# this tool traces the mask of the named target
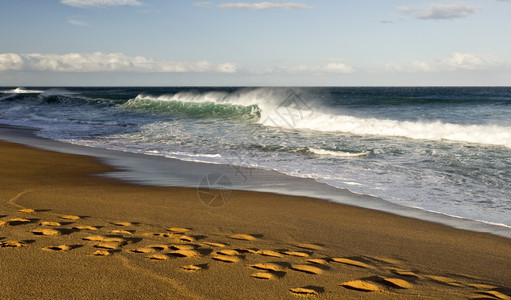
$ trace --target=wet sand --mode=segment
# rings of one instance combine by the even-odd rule
[[[436,299],[440,298],[511,299],[511,240],[493,235],[460,230],[433,223],[311,198],[242,191],[233,191],[225,205],[213,209],[199,200],[222,195],[212,190],[140,186],[94,175],[115,170],[90,157],[39,150],[7,142],[0,142],[0,297],[16,299],[37,298],[99,298],[154,299],[158,298],[247,299],[292,299],[303,296],[320,299],[358,298],[373,299]]]

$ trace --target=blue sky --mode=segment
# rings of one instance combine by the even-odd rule
[[[33,85],[160,85],[295,86],[299,85],[316,86],[445,85],[511,85],[511,0],[414,1],[380,0],[340,0],[259,1],[237,0],[232,1],[134,0],[0,0],[0,85],[28,86]]]

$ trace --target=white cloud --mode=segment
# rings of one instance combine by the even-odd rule
[[[222,3],[217,6],[224,8],[231,8],[246,9],[255,10],[276,9],[295,9],[312,8],[309,6],[301,3],[289,2],[282,3],[272,2],[260,2],[256,3]]]
[[[461,3],[443,4],[431,3],[426,6],[421,8],[417,7],[407,6],[398,7],[398,10],[417,19],[428,20],[445,20],[450,19],[463,18],[467,17],[472,14],[477,13],[481,10],[477,7],[472,5]]]
[[[511,67],[511,61],[509,58],[492,56],[483,54],[477,54],[462,52],[453,52],[446,58],[431,62],[415,61],[405,64],[390,63],[385,66],[385,69],[390,71],[407,72],[428,72],[445,71],[468,70],[485,70],[503,67]]]
[[[76,7],[94,7],[115,6],[139,6],[143,5],[143,3],[137,0],[61,0],[60,3],[71,6]]]
[[[295,73],[293,74],[300,73],[323,74],[351,74],[357,71],[352,67],[340,62],[330,62],[323,66],[303,65],[288,67],[290,66],[283,66],[272,69],[267,69],[263,71],[254,71],[254,73],[269,73],[280,72]]]
[[[202,1],[204,2],[197,2],[193,3],[194,6],[201,7],[207,7],[211,6],[211,2],[207,1]]]
[[[12,53],[8,53],[6,54],[0,54],[0,71],[18,71],[24,68],[23,67],[24,62],[23,57],[17,54]]]
[[[218,64],[206,61],[190,62],[181,62],[162,60],[156,60],[140,56],[128,56],[121,53],[111,53],[107,54],[99,52],[93,53],[73,53],[60,55],[56,54],[16,54],[12,53],[0,54],[0,71],[37,71],[60,72],[77,72],[81,73],[90,72],[156,72],[169,73],[192,72],[206,72],[235,73],[241,68],[235,63],[222,63]]]
[[[79,18],[75,17],[72,17],[68,19],[68,23],[73,25],[87,27],[91,25],[83,21]]]
[[[347,66],[346,64],[338,62],[331,62],[333,63],[328,63],[323,69],[324,72],[331,73],[352,73],[356,70],[350,66]]]
[[[488,56],[482,55],[478,55],[469,53],[457,52],[453,52],[448,58],[443,60],[441,63],[442,66],[448,69],[462,69],[471,70],[484,69],[493,67],[497,66],[497,61],[493,58]]]

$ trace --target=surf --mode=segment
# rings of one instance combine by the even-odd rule
[[[193,92],[189,91],[155,96],[141,94],[125,103],[128,107],[152,112],[169,113],[181,116],[210,118],[244,119],[254,121],[259,125],[287,130],[350,134],[362,136],[389,137],[395,137],[421,140],[457,142],[501,146],[511,148],[511,127],[499,125],[468,124],[456,124],[438,120],[414,121],[365,117],[344,114],[340,111],[326,105],[316,98],[306,98],[298,91],[282,88],[258,88],[252,89],[247,88],[228,92],[217,91]],[[339,153],[328,153],[333,156]]]

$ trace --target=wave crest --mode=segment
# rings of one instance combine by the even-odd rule
[[[240,118],[256,121],[261,125],[291,130],[304,130],[335,133],[336,132],[353,134],[363,136],[399,137],[414,139],[438,141],[451,141],[503,146],[511,148],[511,128],[506,126],[490,125],[473,125],[455,124],[438,121],[404,121],[388,119],[367,118],[338,114],[315,102],[306,101],[298,94],[292,90],[283,88],[256,88],[254,89],[242,89],[231,92],[182,92],[171,95],[151,96],[142,94],[128,101],[127,105],[134,108],[149,110],[155,112],[166,112],[184,116],[199,117]]]

